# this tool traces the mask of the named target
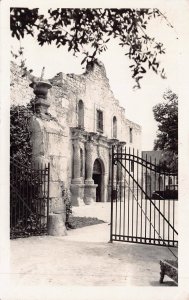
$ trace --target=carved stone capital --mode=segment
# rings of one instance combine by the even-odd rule
[[[53,86],[49,83],[44,81],[38,81],[36,82],[32,82],[30,85],[31,88],[33,88],[33,91],[36,96],[34,101],[32,103],[33,108],[34,112],[40,113],[42,114],[46,114],[48,109],[50,105],[50,103],[51,102],[47,101],[48,90]]]

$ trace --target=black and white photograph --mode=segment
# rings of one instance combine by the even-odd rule
[[[26,1],[12,1],[7,5],[2,1],[1,21],[2,47],[0,57],[2,62],[1,79],[2,84],[0,113],[1,117],[1,197],[3,201],[1,216],[3,238],[1,244],[1,282],[7,293],[4,299],[44,299],[43,294],[24,292],[27,287],[32,292],[36,288],[46,292],[46,299],[70,299],[55,292],[51,298],[48,289],[71,288],[74,293],[73,299],[77,299],[77,288],[84,288],[83,300],[90,296],[86,288],[92,288],[91,300],[99,288],[106,288],[110,296],[101,295],[99,299],[119,299],[119,292],[114,294],[114,288],[132,289],[135,294],[123,293],[123,299],[155,299],[189,299],[187,289],[181,289],[189,278],[184,272],[187,264],[184,256],[187,252],[187,220],[188,202],[184,187],[187,182],[186,166],[189,162],[184,156],[188,150],[188,127],[184,127],[187,119],[187,107],[183,103],[183,98],[187,94],[185,65],[183,41],[186,37],[189,12],[189,1],[166,2],[161,5],[143,5],[136,1],[132,6],[128,1],[112,4],[96,2],[91,5],[61,3],[40,1],[30,4]],[[137,292],[138,288],[145,288],[145,293]]]

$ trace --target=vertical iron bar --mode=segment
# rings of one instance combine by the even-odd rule
[[[48,167],[47,180],[48,180],[47,185],[47,231],[48,233],[49,223],[49,201],[50,187],[50,163],[48,163]]]
[[[122,215],[121,217],[122,207],[121,209],[122,203],[121,205],[122,197],[122,174],[121,176],[122,172],[122,166],[123,162],[122,153],[122,146],[121,149],[121,157],[120,159],[121,163],[119,169],[119,177],[120,193],[120,213],[119,228],[119,234],[121,238],[121,225],[122,221],[121,223],[121,219]]]
[[[115,224],[115,234],[117,240],[117,200],[118,196],[117,198],[118,190],[118,146],[116,150],[117,151],[116,160],[117,164],[116,162],[116,209]]]
[[[128,186],[128,229],[127,227],[128,233],[127,231],[128,240],[129,242],[129,232],[130,234],[129,229],[129,224],[130,218],[129,220],[130,206],[130,174],[131,170],[130,165],[131,161],[130,150],[130,146],[129,149],[129,158],[128,162],[129,166],[129,171]]]
[[[177,200],[173,200],[173,228],[175,228],[175,201]],[[174,244],[174,229],[173,231],[173,246]]]
[[[125,239],[125,199],[126,193],[125,195],[125,190],[126,186],[125,188],[126,182],[126,148],[125,146],[124,157],[124,174],[123,178],[124,188],[124,211],[123,226],[123,231],[124,241]]]
[[[43,228],[44,226],[44,222],[45,218],[47,218],[47,194],[46,187],[48,183],[48,164],[46,167],[46,162],[44,167],[43,182],[43,188],[42,192],[43,206],[44,217],[43,224]],[[47,229],[47,219],[46,220],[46,231]]]
[[[42,211],[42,207],[43,201],[42,192],[43,176],[43,170],[42,163],[40,163],[40,169],[38,169],[38,171],[40,175],[39,190],[39,203],[40,207],[39,214],[39,227],[41,233],[41,225]]]
[[[168,199],[167,198],[168,204],[168,220],[170,223],[170,201],[172,201],[168,198],[171,196],[167,197]],[[170,227],[169,224],[167,224],[168,230],[168,246],[169,244],[170,231]],[[168,185],[169,195],[171,192],[170,179],[169,177]]]
[[[147,202],[148,200],[146,196],[145,199],[145,240],[146,242],[146,237],[147,225],[147,221],[146,223],[147,217]],[[147,195],[148,197],[147,182],[147,153],[146,155],[146,164],[145,168],[146,166],[145,171],[145,192]]]
[[[165,186],[165,182],[166,178],[165,171],[164,172],[164,192],[163,207],[163,216],[165,216],[165,193],[166,189]],[[163,217],[163,240],[165,240],[165,221]]]
[[[12,197],[11,184],[9,190],[10,188],[10,233],[11,235],[11,230],[13,226],[12,214],[12,210],[13,204]],[[15,180],[14,178],[14,174],[16,174],[12,171],[14,171],[14,167],[11,160],[10,161],[10,183],[12,182],[13,185]]]
[[[154,205],[155,203],[154,212],[154,245],[155,243],[155,237],[156,223],[156,201],[154,198]],[[156,188],[157,174],[157,170],[156,157],[155,158],[155,186],[154,189],[156,193]]]
[[[143,225],[142,221],[144,220],[142,220],[143,214],[143,191],[141,191],[141,244],[142,242],[142,238],[143,232],[142,234]],[[143,158],[142,156],[142,160],[141,173],[141,182],[142,190],[144,188],[143,185],[144,184],[143,181],[143,161],[144,163]]]
[[[136,226],[136,241],[138,241],[138,184],[137,185],[137,211]],[[138,169],[139,161],[138,163],[139,156],[139,152],[137,149],[137,163],[136,161],[137,167],[137,171],[136,169],[137,173],[137,184],[138,182],[139,184],[138,175],[138,171],[139,173]]]
[[[33,189],[34,191],[34,185],[33,187],[34,183],[34,163],[31,167],[31,171],[30,184],[30,196],[29,200],[28,205],[30,209],[28,216],[28,220],[31,220],[30,216],[31,217],[32,204],[32,200],[34,197],[34,193]]]
[[[37,186],[36,179],[37,181],[36,176],[37,178],[36,174],[37,176],[36,167],[37,169],[36,164],[34,167],[34,171],[33,176],[34,174],[33,191],[34,196],[31,200],[31,204],[32,214],[36,215],[36,206],[35,208],[36,202],[36,184]],[[33,198],[35,200],[35,204],[33,200]]]
[[[19,168],[19,195],[21,195],[21,165]],[[18,217],[17,221],[20,221],[20,198],[18,198]]]
[[[33,210],[36,220],[36,224],[37,228],[35,229],[39,230],[39,211],[40,203],[39,194],[40,178],[39,180],[40,176],[40,171],[39,162],[38,162],[35,169],[35,177],[36,179],[34,184],[35,190],[35,201],[33,201],[33,208],[34,212]]]
[[[14,222],[15,220],[14,226],[16,226],[17,222],[17,204],[18,200],[19,200],[17,195],[15,195],[15,198],[16,202],[15,200],[14,213]],[[15,183],[17,188],[18,187],[19,189],[18,176],[18,167],[19,166],[15,165],[16,173],[16,178]]]
[[[27,174],[27,178],[26,189],[26,200],[28,206],[29,191],[29,186],[28,188],[29,182],[29,178],[30,168],[27,168],[27,172],[26,170]],[[28,214],[27,207],[25,209],[25,229],[27,226],[27,220],[28,216],[27,218]]]
[[[114,146],[112,146],[112,162],[111,160],[112,165],[111,178],[111,213],[110,228],[110,242],[113,242],[112,234],[113,232],[113,196],[114,198],[113,191],[114,187],[113,187],[114,169]]]
[[[22,223],[22,228],[24,228],[24,203],[26,199],[25,198],[25,182],[26,170],[24,166],[23,167],[22,178],[21,193],[22,200],[21,205],[21,212],[20,210]]]
[[[22,178],[21,191],[21,195],[20,193],[22,201],[20,201],[20,217],[22,221],[22,231],[24,227],[24,221],[23,223],[24,219],[24,213],[23,211],[25,198],[24,189],[25,172],[25,169],[23,165],[22,168]]]
[[[11,194],[12,196],[11,188],[11,184],[9,188],[10,198],[10,209],[9,207],[10,215],[10,219],[9,217],[10,221],[10,233],[11,235],[12,223],[12,203]],[[12,175],[12,164],[10,160],[9,172],[10,174],[10,183],[12,182],[13,184],[14,180],[14,179]]]
[[[158,219],[159,223],[159,234],[161,237],[161,232],[160,229],[161,231],[160,217],[160,212],[159,214],[160,210],[160,195],[159,197],[159,213],[158,211],[159,221]],[[162,184],[163,182],[163,180],[161,176],[160,174],[161,174],[160,172],[158,176],[160,177],[158,178],[159,184],[159,188],[158,190],[160,193],[161,189],[161,185],[160,187],[161,179],[162,179]],[[159,239],[159,243],[160,245],[160,241]],[[163,172],[162,175],[163,177]]]
[[[150,242],[151,244],[151,213],[152,205],[151,207],[152,203],[152,183],[151,185],[152,177],[151,167],[152,169],[151,155],[150,157],[150,225],[149,223],[150,228],[149,232]]]
[[[135,165],[134,160],[134,154],[135,156],[134,151],[134,147],[133,149],[133,155],[132,159],[133,159],[132,163],[132,167],[133,175],[132,173],[133,177],[133,182],[132,187],[133,191],[132,196],[132,242],[133,240],[133,223],[134,219],[133,221],[134,215],[134,198],[135,192],[134,187],[135,189],[134,182],[134,177],[135,179],[134,174],[135,176],[134,171],[135,167],[134,169]]]

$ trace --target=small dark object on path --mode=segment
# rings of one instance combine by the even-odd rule
[[[163,283],[164,276],[167,275],[169,277],[178,285],[178,261],[174,260],[160,260],[160,270],[161,268],[160,275],[160,283]]]

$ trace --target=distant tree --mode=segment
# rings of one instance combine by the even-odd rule
[[[164,93],[163,97],[165,101],[164,103],[160,103],[153,107],[154,118],[158,123],[158,127],[157,138],[154,143],[154,150],[163,150],[163,156],[161,161],[161,165],[165,168],[172,171],[178,171],[178,97],[175,93],[170,90],[168,90]]]
[[[146,72],[147,68],[151,69],[165,78],[164,69],[160,68],[158,58],[159,54],[166,53],[162,43],[158,42],[147,34],[147,25],[151,19],[162,16],[166,21],[168,25],[172,27],[165,16],[157,9],[67,9],[49,9],[48,14],[44,15],[40,14],[38,8],[33,9],[23,8],[11,8],[10,22],[10,26],[12,33],[12,37],[16,37],[19,40],[28,34],[36,38],[40,45],[55,43],[57,47],[66,46],[73,54],[82,53],[84,56],[82,63],[96,60],[97,55],[107,50],[107,44],[113,37],[119,41],[119,45],[125,49],[125,54],[134,62],[130,65],[132,76],[136,82],[138,87],[140,87],[139,81]]]

